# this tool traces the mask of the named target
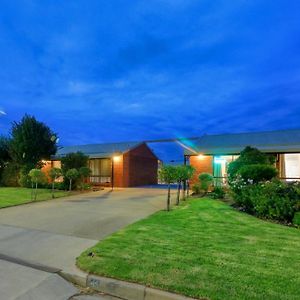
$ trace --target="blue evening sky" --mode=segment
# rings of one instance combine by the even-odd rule
[[[55,1],[39,0],[1,1],[0,18],[0,134],[7,134],[12,120],[18,120],[26,113],[34,115],[49,125],[60,137],[61,145],[117,141],[137,140],[197,136],[207,133],[219,133],[293,128],[300,128],[300,0],[164,0],[125,1],[111,0],[73,0]],[[157,147],[158,153],[166,159],[177,159],[179,154],[173,150],[168,157],[166,148]]]

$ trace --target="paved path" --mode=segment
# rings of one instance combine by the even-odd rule
[[[63,300],[68,299],[79,292],[73,285],[66,281],[58,275],[53,273],[50,273],[23,266],[22,265],[9,262],[0,259],[0,300]]]
[[[112,192],[107,190],[41,202],[15,207],[0,209],[0,254],[23,260],[35,264],[40,264],[62,270],[67,273],[75,274],[79,276],[84,274],[75,267],[75,260],[78,255],[87,248],[92,246],[99,240],[125,226],[149,215],[165,207],[165,191],[158,189],[137,189],[118,189]]]
[[[119,189],[112,192],[108,190],[84,194],[42,202],[2,209],[0,211],[0,224],[9,225],[16,227],[39,230],[53,233],[66,235],[89,239],[99,240],[121,228],[160,209],[164,208],[166,191],[159,189],[155,189],[134,188],[130,189]]]

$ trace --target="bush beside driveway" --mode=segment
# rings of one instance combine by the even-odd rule
[[[237,211],[226,204],[219,201],[208,199],[193,199],[170,212],[161,211],[122,230],[112,235],[93,247],[84,252],[77,260],[77,265],[82,269],[90,273],[143,284],[151,287],[158,288],[198,298],[227,299],[299,299],[300,271],[300,233],[298,229],[267,222]]]

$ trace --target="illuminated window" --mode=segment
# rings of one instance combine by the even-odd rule
[[[300,154],[284,154],[284,167],[285,173],[283,177],[286,177],[288,181],[289,180],[288,177],[291,180],[298,178],[300,179]]]
[[[213,171],[213,175],[216,179],[216,184],[221,183],[219,184],[224,184],[226,181],[227,176],[227,172],[228,164],[238,158],[238,156],[236,155],[224,155],[220,156],[214,156]]]

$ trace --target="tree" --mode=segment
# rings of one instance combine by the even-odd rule
[[[69,180],[69,189],[70,193],[72,189],[72,182],[76,180],[79,176],[79,171],[78,173],[77,169],[73,168],[71,169],[70,169],[65,173],[65,177]]]
[[[228,170],[227,170],[229,178],[229,183],[235,178],[238,172],[242,167],[250,165],[273,165],[275,161],[275,157],[274,156],[263,153],[257,149],[249,146],[247,146],[241,153],[239,157],[228,165]]]
[[[185,168],[183,181],[187,183],[186,185],[187,187],[187,197],[189,197],[189,194],[190,186],[189,182],[193,176],[195,172],[195,168],[189,165],[186,165]],[[183,191],[183,199],[185,199],[186,195],[185,196],[185,191]]]
[[[199,176],[200,185],[200,189],[204,191],[204,195],[206,195],[208,191],[208,190],[211,185],[213,181],[213,176],[211,174],[207,173],[201,173]]]
[[[182,165],[180,166],[176,166],[175,169],[175,179],[177,183],[177,190],[176,205],[179,205],[181,188],[182,184],[183,183],[190,179],[193,175],[194,171],[194,169],[192,166]],[[185,199],[185,193],[183,190],[183,199]]]
[[[9,147],[10,139],[6,137],[2,136],[0,136],[0,180],[1,182],[3,172],[5,168],[6,167],[8,162],[11,160],[9,152]]]
[[[168,185],[167,202],[167,211],[171,210],[170,209],[170,193],[171,183],[177,182],[176,181],[176,167],[169,165],[165,165],[167,166],[163,166],[159,171],[159,177],[161,181],[166,183]]]
[[[9,149],[10,155],[13,161],[18,165],[23,173],[27,174],[32,168],[42,167],[41,161],[50,159],[50,157],[56,153],[57,149],[56,143],[57,139],[57,135],[45,124],[36,120],[34,116],[25,115],[20,122],[13,122],[11,132],[11,140],[9,145]]]
[[[180,197],[181,186],[184,179],[185,167],[186,166],[176,166],[175,169],[175,179],[177,183],[177,190],[176,201],[176,205],[179,205]]]
[[[34,200],[36,200],[37,196],[37,192],[38,184],[40,183],[44,183],[46,181],[46,177],[44,173],[40,170],[42,169],[33,169],[29,171],[29,176],[31,179],[32,183],[35,184],[35,193]],[[32,186],[33,189],[33,184]]]
[[[69,153],[61,159],[61,164],[62,172],[64,176],[64,184],[66,188],[67,188],[69,184],[70,183],[66,181],[67,177],[65,176],[68,170],[73,169],[79,170],[83,167],[87,167],[89,157],[87,156],[83,153],[81,151]],[[76,181],[80,179],[79,175],[76,179],[72,180],[73,188],[77,186],[79,182]]]
[[[81,188],[82,190],[84,186],[84,182],[86,178],[87,179],[90,176],[92,171],[91,170],[89,167],[81,167],[79,170],[79,174],[81,181]]]
[[[54,198],[54,194],[55,180],[61,176],[62,174],[62,170],[59,168],[51,168],[48,173],[49,178],[50,177],[52,184],[52,198]]]
[[[70,169],[75,169],[79,170],[82,167],[87,167],[89,157],[82,153],[83,152],[77,151],[79,152],[75,152],[69,153],[61,159],[61,166],[63,173],[65,173]]]

